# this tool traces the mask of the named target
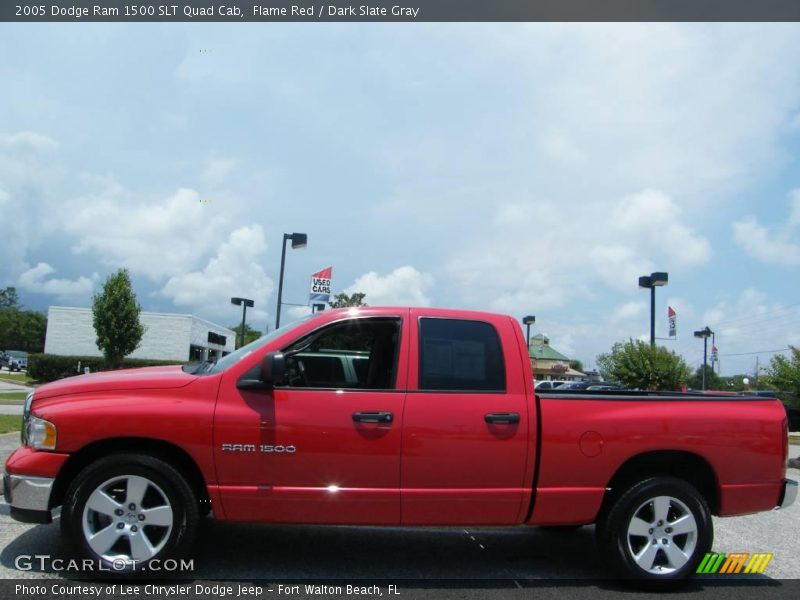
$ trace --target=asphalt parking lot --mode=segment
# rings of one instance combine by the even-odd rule
[[[208,522],[199,536],[193,556],[195,570],[175,576],[192,579],[235,580],[293,579],[474,580],[502,580],[519,582],[557,578],[567,580],[596,580],[608,577],[594,547],[592,527],[566,532],[534,528],[495,529],[419,529],[342,527],[241,525]],[[770,552],[775,555],[764,575],[777,579],[800,579],[800,503],[789,509],[730,519],[715,519],[715,551]],[[18,568],[17,557],[24,555],[69,556],[61,542],[57,525],[26,525],[15,522],[8,516],[7,505],[0,503],[0,578],[52,578],[61,574],[36,567],[29,570]],[[18,434],[0,435],[0,457],[3,461],[18,443]],[[791,456],[800,456],[800,446],[791,446]],[[790,477],[800,480],[800,470],[790,469]]]

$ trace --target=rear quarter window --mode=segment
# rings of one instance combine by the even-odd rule
[[[489,391],[504,392],[506,387],[504,364],[499,336],[494,326],[487,322],[470,320],[431,318],[420,318],[420,348],[419,387],[423,390],[464,391]]]

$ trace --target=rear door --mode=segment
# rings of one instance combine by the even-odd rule
[[[412,355],[409,364],[409,385],[404,415],[402,469],[402,520],[404,524],[511,524],[521,522],[524,511],[523,502],[529,499],[533,457],[530,422],[535,416],[528,413],[528,395],[531,391],[525,384],[525,371],[520,348],[524,346],[510,318],[498,316],[479,318],[445,318],[435,311],[412,309],[410,322]]]

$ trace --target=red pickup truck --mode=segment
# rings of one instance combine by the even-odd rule
[[[795,499],[798,484],[785,478],[788,443],[786,414],[778,399],[637,392],[536,392],[524,337],[518,323],[509,316],[458,310],[367,307],[325,311],[273,332],[214,363],[108,372],[73,377],[39,387],[25,402],[22,445],[6,462],[5,493],[15,519],[48,523],[59,508],[61,529],[80,556],[131,573],[151,561],[188,551],[201,518],[248,522],[426,526],[562,526],[594,523],[601,549],[622,576],[660,581],[689,577],[712,544],[712,515],[733,516],[787,506]]]

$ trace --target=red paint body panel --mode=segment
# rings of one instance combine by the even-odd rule
[[[16,474],[30,476],[51,478],[56,477],[64,463],[69,458],[68,454],[52,452],[43,452],[34,450],[29,448],[21,447],[14,451],[7,460],[5,468],[6,472],[10,474]]]
[[[575,488],[604,488],[621,465],[630,458],[649,451],[674,450],[690,452],[704,458],[712,468],[721,487],[721,516],[768,509],[775,507],[785,471],[782,445],[785,434],[785,416],[779,401],[712,400],[706,401],[696,400],[684,401],[652,399],[632,400],[603,399],[592,400],[573,397],[557,398],[557,392],[541,400],[542,438],[537,500],[531,520],[532,524],[552,523],[564,519],[564,507],[569,505]],[[602,452],[597,456],[589,458],[580,450],[579,439],[585,431],[597,431],[603,438]],[[770,492],[759,495],[731,484],[766,484]],[[597,514],[603,495],[594,495],[596,502],[591,512]],[[538,497],[544,493],[553,501],[538,503]]]
[[[250,391],[238,390],[236,383],[243,373],[259,363],[261,355],[248,356],[224,374],[215,416],[214,448],[218,474],[218,487],[228,519],[277,522],[398,525],[400,521],[400,456],[409,345],[408,308],[376,313],[402,318],[396,390],[329,390],[298,388]],[[295,446],[295,453],[247,453],[222,451],[222,443]],[[350,311],[332,311],[323,317],[310,322],[312,326],[302,327],[286,342],[281,342],[272,349],[280,349],[318,327],[354,316]],[[394,414],[392,423],[354,423],[352,414],[360,411],[385,411]],[[377,314],[373,311],[359,311],[358,315]]]
[[[183,372],[179,366],[162,366],[101,372],[62,379],[40,387],[37,392],[37,398],[42,399],[59,396],[93,392],[129,390],[159,390],[179,388],[187,385],[198,378]]]
[[[776,504],[785,472],[786,430],[784,410],[777,400],[728,399],[711,396],[680,399],[548,394],[537,400],[522,330],[512,317],[473,311],[367,307],[324,312],[280,334],[219,374],[189,375],[174,367],[118,371],[70,378],[36,389],[32,413],[57,424],[57,452],[15,451],[5,468],[16,474],[53,477],[70,455],[98,442],[127,437],[133,451],[138,439],[161,440],[182,449],[195,461],[206,483],[216,518],[235,521],[393,525],[489,525],[589,523],[595,519],[610,479],[627,460],[646,452],[664,450],[688,451],[706,460],[715,474],[723,516],[772,509]],[[239,389],[236,383],[271,351],[279,351],[309,333],[336,321],[374,317],[398,317],[402,324],[394,390],[280,388],[269,390]],[[505,392],[441,392],[419,390],[419,318],[476,319],[490,324],[500,337],[506,378]],[[351,416],[358,411],[392,412],[392,423],[356,423]],[[518,413],[516,424],[487,424],[483,416],[489,413]],[[224,451],[223,444],[251,445],[259,451]],[[261,451],[261,447],[294,447],[294,452]]]
[[[413,351],[409,375],[414,387],[407,396],[404,416],[402,465],[403,523],[411,525],[444,525],[448,524],[497,525],[518,523],[526,483],[529,488],[528,465],[532,463],[529,422],[536,417],[525,383],[528,379],[519,351],[518,328],[508,317],[467,314],[461,316],[430,309],[413,309],[412,347],[416,352],[419,347],[417,320],[424,317],[476,319],[489,323],[498,333],[503,350],[506,375],[506,392],[488,393],[427,392],[419,390],[418,359]],[[491,425],[484,422],[485,413],[519,413],[520,423]]]

